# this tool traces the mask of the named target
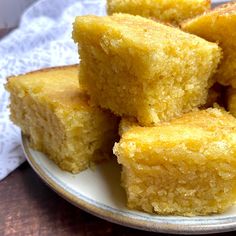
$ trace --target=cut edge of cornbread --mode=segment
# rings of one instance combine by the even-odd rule
[[[88,96],[79,88],[78,77],[78,65],[57,67],[39,70],[22,75],[8,78],[6,88],[11,94],[10,98],[11,102],[10,108],[11,112],[11,120],[21,128],[24,134],[29,137],[31,147],[44,153],[58,165],[62,169],[73,173],[77,173],[87,168],[92,164],[109,158],[112,154],[111,150],[117,134],[117,118],[108,112],[95,107],[88,106]]]
[[[202,215],[206,215],[223,212],[235,203],[236,197],[236,148],[235,144],[236,136],[236,119],[232,116],[222,109],[210,108],[209,109],[196,112],[189,113],[168,123],[163,123],[156,127],[141,127],[129,120],[123,121],[122,133],[121,140],[115,144],[113,151],[122,167],[122,185],[126,191],[127,195],[127,204],[129,208],[162,215],[183,215],[187,216]]]

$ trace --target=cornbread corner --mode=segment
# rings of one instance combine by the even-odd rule
[[[81,16],[77,17],[74,23],[73,35],[74,41],[79,44],[79,51],[81,59],[81,64],[79,72],[81,85],[91,97],[92,102],[104,108],[109,109],[117,115],[135,117],[141,125],[151,126],[155,125],[160,121],[166,121],[192,110],[206,102],[208,88],[214,83],[210,78],[215,71],[221,56],[221,51],[217,44],[208,42],[196,36],[183,32],[176,28],[167,26],[139,16],[134,16],[126,14],[114,14],[111,16],[100,17],[96,16]]]
[[[227,90],[227,99],[226,99],[228,111],[235,117],[236,117],[236,89],[231,87],[230,86]]]
[[[211,0],[148,0],[150,1],[142,0],[107,0],[107,11],[109,15],[116,13],[126,13],[134,15],[138,15],[149,18],[172,24],[177,25],[184,20],[194,17],[201,14],[210,9],[211,5]]]
[[[122,185],[126,191],[127,195],[127,203],[129,208],[162,215],[184,215],[188,216],[213,214],[223,212],[235,203],[236,195],[236,119],[222,109],[210,108],[205,110],[188,113],[179,118],[174,120],[169,123],[163,123],[156,127],[141,127],[136,124],[131,125],[130,121],[123,121],[121,124],[123,133],[120,141],[114,145],[113,151],[122,167]]]
[[[236,88],[236,40],[236,35],[235,31],[236,27],[236,2],[235,1],[220,6],[204,14],[193,19],[187,21],[182,24],[182,29],[188,32],[192,33],[212,42],[218,42],[223,51],[223,58],[219,68],[215,76],[216,80],[223,85],[230,85],[235,88]]]
[[[88,97],[81,89],[78,82],[78,65],[69,66],[45,69],[18,76],[10,77],[6,85],[6,89],[10,92],[10,102],[11,120],[22,129],[23,133],[29,136],[31,147],[47,154],[61,169],[76,173],[83,170],[88,167],[91,163],[100,161],[109,157],[114,143],[118,127],[117,120],[113,115],[109,113],[88,105]]]

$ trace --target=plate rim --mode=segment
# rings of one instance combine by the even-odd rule
[[[234,221],[224,222],[224,221],[212,224],[188,224],[168,223],[149,221],[140,219],[136,219],[129,216],[124,215],[120,215],[115,213],[99,207],[88,202],[87,201],[75,196],[71,193],[67,191],[49,176],[36,162],[30,151],[28,137],[21,132],[21,143],[23,151],[28,162],[32,168],[41,179],[54,191],[60,196],[75,206],[85,211],[98,217],[108,221],[114,223],[124,226],[151,232],[165,233],[193,235],[194,234],[208,234],[217,233],[228,232],[236,230],[236,216]],[[191,219],[191,217],[185,217]]]

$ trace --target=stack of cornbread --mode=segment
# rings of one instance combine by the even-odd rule
[[[9,78],[6,87],[11,94],[11,118],[29,138],[32,147],[45,153],[63,169],[75,173],[85,169],[92,163],[99,162],[112,156],[112,149],[118,161],[122,166],[121,183],[127,194],[127,204],[129,208],[165,215],[205,215],[222,212],[232,206],[236,200],[236,119],[219,105],[224,105],[236,116],[236,84],[235,55],[236,3],[231,4],[203,13],[210,6],[210,2],[204,0],[180,1],[108,0],[108,13],[123,12],[104,17],[92,16],[80,16],[76,18],[73,27],[73,39],[79,45],[80,65],[47,69]],[[172,26],[168,26],[165,22],[181,25],[182,29]],[[197,18],[181,22],[194,16]],[[225,33],[220,30],[224,25]]]

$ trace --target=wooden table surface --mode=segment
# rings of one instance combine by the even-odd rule
[[[44,184],[27,163],[25,163],[2,181],[0,183],[0,236],[26,236],[30,235],[43,236],[65,236],[84,235],[89,236],[96,235],[107,236],[105,235],[142,236],[163,235],[161,234],[155,234],[124,227],[108,222],[89,214],[75,207],[60,197]],[[216,235],[235,235],[236,232],[232,233],[218,234]]]

